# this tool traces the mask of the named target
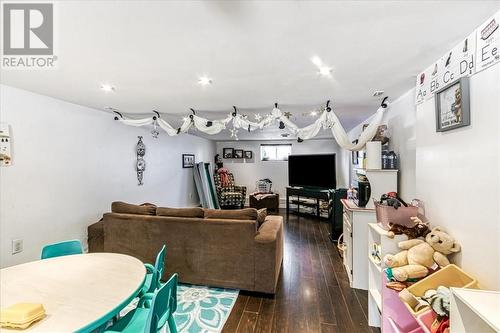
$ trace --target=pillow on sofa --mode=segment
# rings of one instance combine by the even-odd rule
[[[157,208],[156,209],[156,215],[160,216],[181,217],[202,218],[204,217],[204,213],[203,209],[198,207],[186,208],[173,208],[163,207],[159,207]]]
[[[267,208],[263,208],[258,210],[257,211],[257,219],[258,227],[259,227],[264,223],[265,219],[267,216]]]
[[[131,204],[119,201],[112,203],[111,207],[111,211],[114,213],[130,214],[147,215],[156,215],[156,206],[148,203],[140,205]]]
[[[246,208],[244,209],[230,210],[208,209],[204,209],[204,217],[208,219],[222,219],[245,220],[257,220],[257,210],[254,208]]]

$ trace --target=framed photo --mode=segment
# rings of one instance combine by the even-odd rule
[[[247,159],[252,159],[253,157],[253,152],[251,151],[244,151],[244,158]]]
[[[239,159],[243,158],[244,151],[241,149],[236,149],[235,148],[233,157]]]
[[[469,78],[463,76],[462,78],[439,90],[435,94],[436,129],[437,132],[442,132],[470,125],[470,109],[469,86]]]
[[[358,163],[358,158],[359,154],[358,151],[351,151],[351,159],[352,165],[357,165]],[[353,144],[357,144],[358,142],[358,140],[356,140],[352,141]]]
[[[195,163],[195,155],[193,154],[182,154],[182,167],[185,168],[193,168]]]
[[[234,149],[232,148],[223,148],[223,158],[228,159],[233,158],[234,153]]]

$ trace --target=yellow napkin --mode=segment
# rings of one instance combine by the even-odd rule
[[[0,311],[0,326],[21,329],[25,329],[35,322],[45,317],[45,310],[42,304],[36,303],[18,303],[11,306]]]

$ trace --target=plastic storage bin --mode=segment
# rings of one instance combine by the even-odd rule
[[[423,296],[426,291],[430,289],[437,289],[438,286],[462,288],[478,289],[478,281],[469,275],[457,266],[453,264],[447,266],[421,280],[407,288],[410,293],[417,297]],[[430,309],[430,307],[425,307],[417,312],[409,305],[403,301],[403,302],[413,316],[417,317],[419,315]]]
[[[422,313],[418,314],[416,318],[417,321],[425,333],[431,333],[431,326],[437,316],[435,312],[431,309],[428,309]]]

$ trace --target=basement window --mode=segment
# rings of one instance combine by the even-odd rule
[[[292,145],[290,144],[260,144],[260,151],[261,161],[288,161],[288,157],[291,153],[291,149]]]

